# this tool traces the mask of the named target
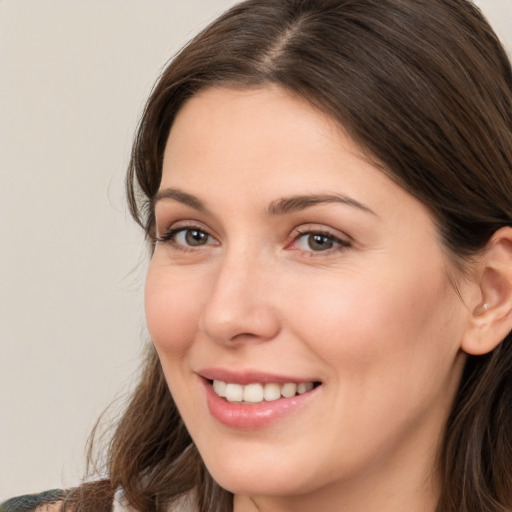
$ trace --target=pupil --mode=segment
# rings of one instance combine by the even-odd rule
[[[308,240],[308,244],[311,249],[316,251],[320,251],[327,250],[333,247],[333,241],[329,238],[323,235],[310,235]]]
[[[185,236],[187,244],[192,246],[196,246],[205,244],[207,240],[208,236],[207,234],[201,231],[197,230],[188,230]]]

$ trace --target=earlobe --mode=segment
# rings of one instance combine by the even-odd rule
[[[472,316],[467,330],[464,335],[461,348],[467,353],[473,355],[481,355],[492,351],[512,331],[512,228],[505,227],[498,230],[491,239],[485,252],[482,256],[482,262],[479,272],[479,284],[481,301],[470,306]]]

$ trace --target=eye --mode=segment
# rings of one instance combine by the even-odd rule
[[[162,243],[171,243],[176,249],[183,249],[194,248],[212,244],[216,244],[215,239],[206,231],[197,227],[176,227],[169,230],[161,236],[157,237],[156,241]]]
[[[302,235],[298,240],[298,244],[300,249],[307,250],[309,249],[315,251],[325,251],[333,248],[335,241],[331,238],[325,235],[321,234],[317,234],[309,233],[311,234]]]
[[[345,249],[351,246],[350,242],[348,240],[344,240],[330,233],[315,231],[309,231],[305,232],[298,232],[292,244],[289,248],[309,252],[314,252],[318,253],[323,252],[331,252]]]
[[[208,233],[198,229],[184,228],[174,234],[174,241],[179,244],[185,245],[192,246],[192,247],[205,245],[208,243],[210,236]]]

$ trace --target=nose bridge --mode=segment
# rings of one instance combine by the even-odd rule
[[[219,263],[211,288],[211,292],[203,308],[200,323],[200,329],[212,339],[220,343],[230,343],[246,340],[262,341],[269,340],[276,336],[279,331],[279,322],[277,312],[272,300],[272,291],[269,287],[271,266],[264,261],[261,253],[251,250],[247,247],[238,247],[226,252]]]

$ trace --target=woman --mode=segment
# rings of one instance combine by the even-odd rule
[[[127,183],[131,210],[153,246],[146,284],[146,317],[154,348],[148,355],[141,382],[117,427],[109,451],[107,479],[55,496],[55,510],[110,510],[115,492],[115,507],[135,510],[266,511],[512,511],[511,426],[512,374],[512,68],[497,39],[477,9],[467,0],[250,0],[231,9],[185,47],[164,72],[149,99],[135,140]]]

